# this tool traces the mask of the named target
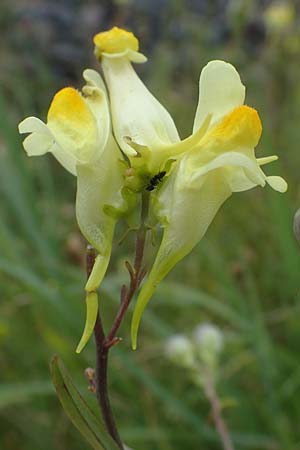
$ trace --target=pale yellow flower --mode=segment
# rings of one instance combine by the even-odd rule
[[[95,53],[100,59],[109,93],[113,127],[116,138],[121,149],[130,159],[133,167],[139,166],[154,175],[168,158],[173,155],[168,149],[169,145],[181,141],[173,120],[167,111],[149,91],[137,75],[132,66],[131,62],[141,63],[146,61],[146,57],[138,52],[138,41],[132,33],[115,27],[109,31],[97,34],[94,38],[95,48]],[[172,153],[178,153],[176,146]]]
[[[120,147],[129,158],[132,166],[139,169],[144,174],[153,176],[162,171],[167,170],[170,166],[169,162],[180,159],[184,153],[199,147],[205,134],[222,118],[236,107],[243,105],[245,97],[245,89],[236,70],[232,65],[222,61],[212,61],[203,69],[200,79],[199,99],[192,134],[184,140],[180,140],[174,121],[168,112],[149,91],[138,76],[130,63],[141,63],[147,60],[139,51],[139,44],[137,38],[130,32],[115,27],[108,31],[97,34],[94,38],[95,48],[95,53],[101,62],[109,93],[112,118],[114,133]]]
[[[83,347],[92,331],[96,317],[98,305],[96,290],[104,277],[110,258],[113,235],[118,212],[124,208],[121,193],[123,183],[122,168],[119,160],[121,154],[112,136],[110,122],[110,116],[105,87],[99,74],[92,70],[88,69],[83,72],[86,83],[82,90],[82,94],[71,86],[61,90],[55,95],[49,109],[46,124],[36,117],[28,117],[19,124],[19,133],[30,133],[22,143],[28,156],[42,155],[48,152],[52,153],[61,164],[70,172],[77,177],[76,213],[79,226],[87,240],[99,253],[91,276],[86,286],[87,296],[87,321],[83,339],[80,344],[79,350]]]
[[[202,238],[217,212],[226,199],[234,192],[244,191],[256,186],[265,186],[266,183],[279,192],[286,192],[287,184],[281,177],[265,175],[260,166],[277,159],[277,156],[256,159],[254,149],[260,139],[262,128],[260,119],[256,110],[244,105],[245,89],[235,68],[231,65],[222,61],[212,61],[203,70],[200,77],[199,101],[194,122],[193,133],[202,128],[201,136],[196,144],[184,152],[180,159],[175,163],[171,173],[153,195],[152,208],[159,222],[164,228],[162,241],[156,259],[148,277],[145,282],[138,297],[132,320],[132,337],[133,347],[136,348],[137,334],[141,317],[158,284],[179,261],[190,252]]]

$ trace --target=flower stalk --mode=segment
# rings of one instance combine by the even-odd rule
[[[117,337],[117,333],[120,327],[130,303],[135,293],[139,287],[146,273],[143,264],[143,258],[146,239],[147,228],[145,223],[148,215],[149,201],[149,192],[143,192],[141,203],[141,221],[140,226],[137,232],[134,263],[133,267],[127,260],[126,265],[130,278],[129,286],[123,285],[121,289],[120,298],[120,306],[109,332],[105,335],[100,313],[98,312],[94,330],[94,334],[96,346],[96,362],[95,385],[97,397],[104,421],[108,431],[121,450],[124,449],[116,424],[113,414],[109,398],[108,389],[108,366],[109,352],[112,347],[120,342],[121,338]],[[96,258],[96,251],[88,245],[86,258],[87,274],[87,278],[91,274]]]
[[[213,418],[216,429],[222,443],[224,450],[234,450],[233,444],[226,424],[222,416],[222,409],[221,405],[220,400],[216,391],[215,384],[213,378],[209,375],[207,375],[203,383],[203,387],[206,397],[210,404]]]

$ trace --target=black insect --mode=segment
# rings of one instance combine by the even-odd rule
[[[162,180],[166,174],[166,171],[161,171],[163,172],[160,172],[151,178],[149,184],[146,188],[147,191],[153,191],[156,187]]]

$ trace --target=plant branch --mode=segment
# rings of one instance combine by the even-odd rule
[[[130,276],[130,282],[129,287],[123,286],[121,292],[120,307],[116,317],[105,341],[105,346],[110,347],[114,339],[123,319],[132,298],[139,287],[142,280],[145,274],[145,271],[142,265],[147,229],[145,222],[148,214],[149,198],[149,193],[142,193],[141,220],[140,226],[137,232],[135,251],[134,265],[133,268],[127,260],[125,264]]]
[[[120,296],[120,306],[114,321],[108,334],[105,336],[100,314],[98,313],[94,331],[96,346],[96,371],[95,384],[97,397],[107,429],[121,450],[125,450],[117,429],[109,399],[108,392],[107,371],[108,373],[108,358],[110,348],[122,340],[116,336],[129,305],[143,278],[146,272],[142,265],[146,238],[147,229],[145,222],[148,214],[149,198],[149,192],[142,193],[141,216],[141,221],[140,226],[137,232],[134,263],[133,268],[129,262],[126,262],[126,267],[129,273],[130,279],[129,286],[122,285]],[[94,249],[88,248],[87,255],[87,275],[89,278],[96,256]]]
[[[107,429],[111,436],[115,441],[119,447],[123,450],[123,446],[116,425],[113,415],[108,395],[107,370],[107,353],[103,352],[103,350],[105,339],[105,335],[99,311],[98,313],[94,329],[94,334],[96,346],[96,369],[94,383],[97,397]],[[96,252],[94,248],[88,245],[86,256],[86,265],[87,279],[90,275],[96,258]]]
[[[223,445],[224,450],[234,450],[234,449],[227,426],[222,416],[222,410],[219,398],[216,391],[214,381],[210,375],[207,375],[206,379],[204,383],[204,389],[206,396],[210,403],[212,409],[212,413],[215,426],[220,438]]]

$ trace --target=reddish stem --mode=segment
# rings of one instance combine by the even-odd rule
[[[207,375],[204,385],[204,389],[206,396],[210,403],[212,409],[212,413],[216,429],[223,445],[224,450],[234,450],[234,449],[227,426],[222,416],[222,410],[219,398],[216,391],[214,381],[210,375]]]
[[[130,278],[130,283],[128,287],[124,285],[121,289],[120,300],[120,306],[115,319],[107,336],[105,336],[100,314],[98,313],[94,331],[96,346],[96,373],[95,382],[97,397],[107,429],[121,450],[125,450],[117,429],[109,399],[108,392],[107,372],[108,370],[108,356],[110,348],[122,340],[116,336],[129,305],[143,278],[145,271],[142,265],[147,230],[145,223],[148,213],[148,208],[149,192],[142,195],[141,220],[141,225],[137,232],[134,264],[133,268],[127,261],[126,266],[129,272]],[[95,250],[89,247],[87,251],[87,275],[90,275],[96,257]]]

